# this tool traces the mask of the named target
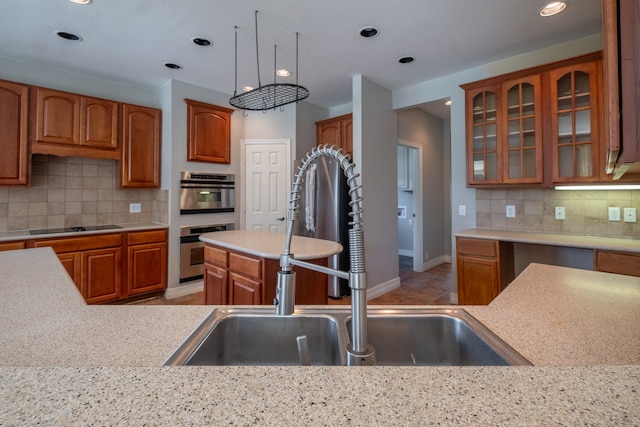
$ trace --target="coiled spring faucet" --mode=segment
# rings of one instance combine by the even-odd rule
[[[323,145],[315,148],[304,158],[293,183],[289,205],[287,232],[284,251],[280,258],[281,270],[278,275],[275,304],[277,315],[288,315],[293,314],[295,305],[295,273],[292,268],[297,266],[332,275],[348,280],[351,289],[352,339],[346,350],[347,356],[347,365],[375,365],[375,350],[368,344],[367,335],[366,280],[362,218],[362,198],[360,193],[361,187],[357,182],[358,175],[354,171],[355,166],[351,161],[350,156],[344,154],[334,146]],[[298,216],[298,205],[299,195],[304,175],[314,160],[323,156],[330,156],[337,160],[345,175],[349,186],[349,195],[351,199],[349,203],[351,220],[349,226],[350,272],[345,272],[313,264],[295,259],[291,251],[291,244],[293,233],[294,223]]]

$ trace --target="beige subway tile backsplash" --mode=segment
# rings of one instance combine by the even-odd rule
[[[151,222],[168,223],[168,190],[142,189],[117,189],[118,164],[115,160],[72,157],[67,158],[35,154],[32,158],[31,188],[0,188],[0,232],[4,231],[112,224],[122,223]],[[140,203],[142,212],[134,214],[129,213],[129,203]]]
[[[476,189],[476,227],[486,229],[563,233],[617,237],[631,237],[640,238],[640,228],[639,223],[608,221],[608,207],[620,207],[622,213],[624,208],[636,208],[640,215],[640,190],[623,190],[607,191],[603,190],[585,191],[556,191],[552,189]],[[516,218],[506,218],[505,209],[506,205],[516,205]],[[562,220],[555,220],[555,207],[564,207],[566,219]]]

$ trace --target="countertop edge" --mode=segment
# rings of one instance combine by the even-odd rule
[[[28,230],[23,230],[0,232],[0,242],[6,242],[26,240],[45,239],[63,237],[74,237],[86,235],[107,234],[144,230],[161,229],[165,229],[169,227],[167,224],[155,223],[135,223],[113,224],[122,228],[99,230],[68,232],[31,235]]]

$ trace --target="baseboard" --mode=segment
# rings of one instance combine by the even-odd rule
[[[412,250],[402,249],[398,249],[398,253],[400,256],[404,256],[413,257],[413,252]]]
[[[451,261],[451,256],[447,255],[443,255],[443,256],[438,257],[428,261],[424,263],[422,267],[424,269],[421,271],[426,271],[444,263],[450,263]]]
[[[169,288],[165,290],[165,298],[170,299],[176,298],[203,291],[204,289],[204,281],[197,281],[189,284]]]
[[[400,287],[400,277],[395,278],[367,289],[367,301],[378,297],[384,294]]]

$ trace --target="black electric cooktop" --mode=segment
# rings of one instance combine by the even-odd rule
[[[29,230],[30,234],[33,235],[49,234],[62,233],[74,232],[93,231],[117,229],[123,228],[120,226],[111,224],[111,225],[85,226],[81,226],[62,228],[40,229],[33,230]]]

